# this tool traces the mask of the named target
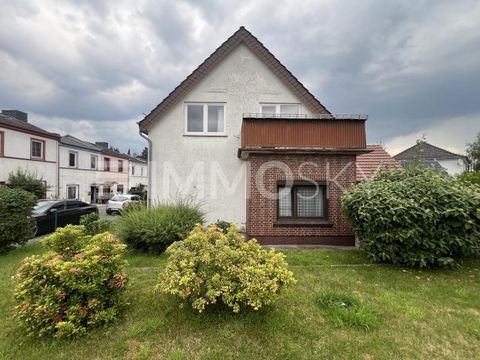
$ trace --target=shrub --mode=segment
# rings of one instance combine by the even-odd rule
[[[402,265],[421,267],[454,265],[459,258],[480,255],[480,192],[478,188],[432,170],[415,167],[401,172],[382,172],[371,181],[360,183],[344,193],[342,199],[343,207],[355,233],[360,240],[360,244],[372,260]]]
[[[19,189],[0,188],[0,252],[6,251],[15,244],[24,244],[26,241],[34,236],[34,220],[30,217],[36,202],[35,196],[23,190]]]
[[[21,320],[30,336],[42,336],[69,337],[86,333],[88,329],[106,325],[118,317],[122,303],[121,296],[124,291],[127,280],[125,270],[126,263],[121,257],[125,246],[109,233],[104,233],[93,236],[87,235],[83,226],[68,226],[60,228],[53,234],[43,239],[41,244],[51,250],[43,255],[33,255],[23,260],[14,278],[16,285],[14,296],[18,305],[15,308],[15,317]]]
[[[101,233],[110,231],[112,227],[112,222],[109,220],[101,220],[97,213],[89,213],[89,214],[82,216],[80,220],[80,225],[85,226],[85,232],[90,235],[95,235]]]
[[[38,178],[35,173],[31,173],[27,170],[23,170],[19,168],[16,173],[10,173],[7,183],[9,188],[16,189],[21,189],[31,193],[38,199],[46,198],[46,193],[48,189],[46,183],[42,177]]]
[[[132,248],[147,252],[158,253],[162,253],[171,243],[184,239],[194,227],[198,223],[203,223],[204,219],[203,214],[198,206],[189,201],[179,201],[174,204],[162,204],[151,208],[141,207],[133,207],[124,212],[122,217],[116,222],[116,231],[120,239]]]
[[[204,231],[199,224],[185,240],[172,244],[167,251],[169,257],[166,269],[161,276],[157,291],[175,295],[190,303],[193,308],[202,312],[208,304],[223,303],[232,309],[236,313],[240,311],[241,307],[249,307],[256,310],[273,302],[282,287],[296,282],[292,272],[288,270],[284,255],[273,250],[267,251],[262,249],[255,240],[246,241],[233,225],[225,235],[217,226],[212,226]]]
[[[480,171],[476,171],[468,172],[466,171],[459,175],[458,174],[458,179],[461,181],[467,182],[473,184],[480,185]]]

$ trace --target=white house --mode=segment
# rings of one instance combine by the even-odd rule
[[[467,169],[467,159],[465,155],[457,154],[428,143],[422,140],[417,142],[415,145],[401,152],[394,156],[394,159],[400,162],[403,166],[407,166],[414,162],[418,162],[424,166],[432,167],[437,170],[443,170],[452,175],[460,174]]]
[[[60,196],[69,199],[78,199],[86,202],[97,203],[105,200],[109,198],[114,194],[128,192],[128,170],[129,164],[127,156],[118,152],[108,148],[108,143],[101,142],[94,144],[81,140],[70,135],[65,135],[60,140],[60,159],[59,163],[60,183]]]
[[[85,141],[76,138],[70,135],[61,136],[60,143],[59,169],[60,179],[60,197],[68,199],[77,199],[86,202],[97,203],[99,198],[102,185],[101,180],[101,169],[102,157],[101,148]]]
[[[354,245],[355,239],[345,219],[341,217],[341,191],[356,182],[355,163],[356,155],[367,152],[364,125],[367,116],[334,116],[286,69],[262,43],[242,26],[212,54],[139,123],[140,131],[149,141],[150,190],[148,199],[152,202],[169,201],[181,195],[196,198],[205,210],[208,224],[219,219],[245,225],[247,236],[253,236],[263,243],[285,243]],[[334,186],[328,183],[329,173],[341,173]],[[308,184],[301,178],[303,171],[312,181]]]
[[[16,173],[18,169],[27,170],[45,181],[47,186],[47,197],[53,197],[58,195],[58,171],[57,167],[59,135],[48,132],[33,125],[28,122],[28,114],[17,110],[3,110],[0,116],[0,185],[6,183],[11,172]]]
[[[129,182],[128,189],[133,187],[144,186],[144,189],[148,191],[148,166],[147,161],[133,156],[129,156]]]

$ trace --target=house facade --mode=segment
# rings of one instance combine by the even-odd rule
[[[0,116],[0,185],[4,184],[8,181],[9,173],[16,173],[18,169],[29,172],[44,180],[47,186],[47,197],[55,197],[58,191],[58,171],[57,167],[59,135],[44,130],[33,125],[28,122],[28,114],[17,110],[3,110]]]
[[[424,166],[432,168],[439,171],[445,171],[450,175],[456,175],[464,172],[467,168],[467,159],[465,155],[457,154],[428,143],[422,140],[417,142],[415,145],[401,152],[394,156],[394,159],[400,162],[405,167],[410,165],[413,163],[418,163]]]
[[[169,201],[180,195],[196,199],[205,209],[208,224],[221,219],[240,224],[248,235],[266,244],[319,244],[354,245],[354,237],[341,211],[340,197],[343,191],[356,182],[356,155],[366,153],[365,126],[366,116],[334,116],[249,32],[242,26],[208,58],[147,116],[139,123],[140,129],[149,138],[151,158],[150,164],[151,180],[149,196],[152,202]]]
[[[148,191],[148,166],[147,161],[140,159],[136,157],[129,156],[129,181],[128,190],[133,187],[138,187],[143,186],[146,191]]]
[[[60,198],[75,199],[90,203],[99,203],[104,202],[115,194],[122,194],[127,192],[129,183],[128,173],[129,163],[128,156],[117,151],[109,149],[108,143],[100,142],[94,144],[74,137],[70,135],[65,135],[60,140],[60,153],[59,162],[60,184]]]

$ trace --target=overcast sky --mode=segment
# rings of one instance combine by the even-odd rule
[[[365,113],[369,115],[367,125],[368,143],[382,142],[393,155],[411,145],[423,135],[433,144],[464,153],[466,143],[471,141],[480,129],[480,0],[338,1],[226,1],[222,0],[184,1],[104,1],[96,0],[70,1],[0,0],[0,108],[28,111],[32,123],[51,131],[71,134],[90,141],[105,140],[125,151],[129,148],[139,151],[144,145],[136,124],[217,47],[243,24],[334,113]]]

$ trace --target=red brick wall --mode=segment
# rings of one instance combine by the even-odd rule
[[[283,155],[277,154],[251,154],[248,159],[249,163],[249,172],[247,184],[247,235],[255,238],[264,244],[320,244],[343,245],[354,245],[355,239],[347,222],[341,211],[341,195],[344,190],[355,183],[356,179],[355,160],[355,155],[316,155],[294,154]],[[277,224],[277,200],[263,196],[260,190],[262,184],[267,191],[273,194],[277,192],[277,180],[287,180],[287,174],[278,167],[268,168],[262,177],[259,170],[262,165],[271,161],[278,161],[285,164],[293,176],[292,180],[303,180],[307,178],[319,181],[327,181],[327,202],[329,226],[321,225],[305,225],[285,226]]]

